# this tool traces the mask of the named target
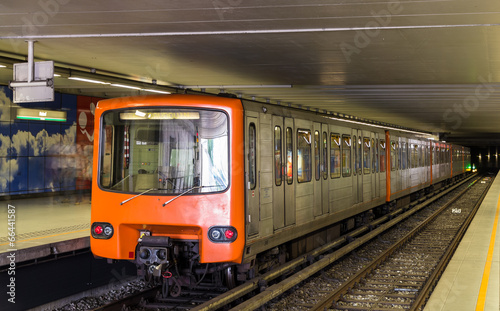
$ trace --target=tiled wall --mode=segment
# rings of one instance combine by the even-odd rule
[[[12,91],[6,87],[0,85],[0,195],[13,195],[31,193],[63,191],[81,189],[88,189],[90,185],[93,135],[93,108],[99,99],[85,96],[80,96],[56,93],[54,102],[30,103],[17,105],[12,103]],[[16,110],[19,106],[27,108],[44,108],[54,110],[65,110],[67,114],[67,122],[15,120]]]

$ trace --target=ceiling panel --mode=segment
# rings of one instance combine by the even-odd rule
[[[229,0],[211,1],[74,1],[64,0],[40,1],[17,0],[0,3],[0,64],[23,60],[27,53],[26,39],[36,39],[35,56],[36,60],[54,60],[58,68],[90,72],[93,67],[99,75],[124,78],[149,84],[154,78],[161,85],[189,87],[216,93],[221,89],[250,98],[330,112],[337,112],[437,133],[445,133],[448,138],[468,137],[467,144],[500,144],[499,110],[500,62],[500,2],[491,0],[467,1],[463,0],[425,1],[255,1]],[[121,89],[71,81],[64,75],[54,81],[57,90],[100,96],[118,96],[130,94]],[[0,69],[0,83],[6,84],[13,78],[10,68]]]

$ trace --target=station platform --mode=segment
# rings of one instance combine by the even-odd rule
[[[89,234],[90,226],[90,213],[91,207],[88,194],[80,195],[74,194],[57,195],[34,198],[0,200],[1,207],[0,212],[0,227],[4,228],[0,233],[0,267],[9,264],[8,253],[15,251],[17,263],[36,259],[86,248],[90,246]],[[9,229],[11,225],[8,218],[9,210],[15,215],[14,223],[15,241],[11,244],[9,240]]]
[[[494,180],[485,198],[462,240],[451,261],[442,276],[425,307],[424,311],[469,311],[473,310],[480,311],[500,311],[500,302],[499,298],[500,290],[500,272],[499,268],[500,240],[499,216],[500,208],[500,172]]]

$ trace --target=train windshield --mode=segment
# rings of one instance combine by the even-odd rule
[[[228,122],[226,113],[210,110],[141,108],[130,110],[111,111],[103,114],[99,163],[100,174],[99,181],[102,188],[120,192],[135,193],[144,192],[162,194],[179,194],[191,189],[190,193],[203,193],[224,191],[228,186],[229,180]]]

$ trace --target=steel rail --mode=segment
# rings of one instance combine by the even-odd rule
[[[425,283],[421,290],[419,294],[416,298],[412,306],[409,310],[412,311],[420,310],[420,308],[424,306],[427,301],[440,278],[458,247],[470,224],[474,218],[478,210],[490,188],[493,182],[490,182],[484,191],[468,217],[453,240],[451,244],[436,267],[431,275]]]
[[[366,276],[374,270],[390,256],[399,249],[427,226],[432,221],[436,218],[446,209],[466,193],[467,193],[471,186],[469,186],[436,211],[417,227],[407,234],[398,242],[380,255],[367,266],[348,281],[343,284],[343,285],[316,304],[311,310],[317,311],[327,309],[332,306],[333,302],[341,299],[343,295],[347,294],[350,290]],[[477,181],[476,179],[471,185]]]

